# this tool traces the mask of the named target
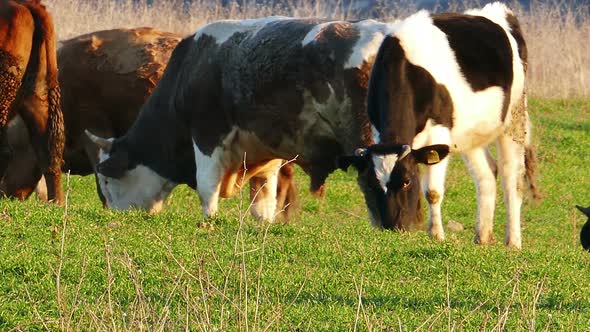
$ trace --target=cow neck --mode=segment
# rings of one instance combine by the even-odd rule
[[[428,120],[430,119],[449,128],[453,126],[452,113],[452,102],[448,90],[442,85],[438,84],[428,71],[409,62],[401,45],[398,38],[390,36],[385,38],[375,63],[368,96],[368,112],[372,123],[379,130],[382,143],[411,144],[416,134],[424,129]]]

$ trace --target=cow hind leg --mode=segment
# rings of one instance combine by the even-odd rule
[[[492,243],[494,241],[493,230],[494,213],[496,192],[496,176],[495,165],[486,147],[480,147],[467,152],[462,155],[474,180],[477,192],[478,204],[478,214],[475,229],[475,237],[474,242],[480,244]]]
[[[441,241],[445,240],[445,236],[442,224],[442,218],[441,207],[443,199],[445,186],[444,187],[446,171],[450,157],[447,157],[437,164],[433,165],[427,166],[422,180],[423,184],[423,191],[429,206],[430,219],[429,226],[429,233],[432,238]]]
[[[498,140],[499,163],[507,214],[505,244],[509,247],[521,249],[521,234],[520,217],[523,193],[525,166],[525,149],[523,144],[514,140],[512,136],[508,135],[502,135]]]
[[[278,177],[277,192],[277,210],[286,220],[290,219],[298,208],[297,192],[294,179],[295,168],[293,163],[285,163],[280,169]]]
[[[31,135],[31,141],[35,150],[39,164],[41,170],[46,182],[48,200],[60,204],[63,200],[63,194],[61,182],[61,169],[63,161],[64,138],[63,125],[63,120],[58,120],[52,118],[57,117],[62,118],[61,111],[52,110],[50,107],[55,101],[47,100],[54,98],[50,95],[54,92],[50,91],[47,98],[38,96],[34,94],[27,97],[20,112],[28,128]],[[56,123],[62,123],[61,126]]]
[[[250,197],[252,203],[250,209],[251,214],[257,219],[267,221],[272,221],[275,216],[277,205],[277,189],[280,164],[278,164],[278,167],[274,167],[267,169],[257,174],[250,179]]]

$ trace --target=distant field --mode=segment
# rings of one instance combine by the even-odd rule
[[[94,192],[93,178],[70,178],[67,210],[28,199],[27,203],[0,200],[0,331],[61,330],[261,331],[428,330],[532,330],[567,331],[587,330],[590,325],[590,255],[581,249],[577,237],[584,220],[573,204],[590,205],[590,101],[543,101],[534,99],[529,103],[540,166],[540,186],[546,198],[539,203],[524,202],[523,251],[507,251],[502,244],[505,215],[501,195],[498,201],[495,232],[498,244],[478,247],[472,243],[476,210],[475,189],[459,157],[454,157],[448,178],[448,190],[443,207],[444,223],[455,219],[467,228],[460,233],[449,233],[445,243],[432,242],[424,232],[404,233],[376,230],[369,225],[364,204],[352,173],[335,172],[328,180],[329,189],[323,202],[307,194],[307,177],[299,173],[297,178],[302,196],[300,215],[287,224],[260,224],[244,216],[247,205],[238,198],[223,201],[213,229],[197,228],[202,219],[197,194],[184,187],[175,190],[164,213],[154,216],[139,212],[103,211]]]
[[[273,15],[280,15],[302,17],[321,17],[333,19],[367,19],[367,14],[354,12],[353,6],[345,6],[341,0],[256,0],[225,1],[233,5],[221,6],[222,0],[193,0],[191,6],[184,6],[182,0],[154,1],[154,5],[147,5],[145,1],[121,0],[44,0],[53,14],[57,32],[60,39],[65,39],[93,31],[124,27],[152,26],[163,30],[189,35],[205,24],[215,20],[252,18]],[[529,95],[542,98],[590,98],[590,53],[587,46],[590,34],[590,2],[579,1],[575,6],[569,0],[530,0],[530,10],[523,10],[520,6],[509,1],[503,1],[513,8],[522,25],[527,43],[529,56],[528,89]],[[415,0],[380,0],[371,18],[387,21],[405,17],[416,11]],[[466,8],[480,7],[490,0],[451,0],[451,11],[462,11]]]

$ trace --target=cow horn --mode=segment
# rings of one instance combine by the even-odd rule
[[[93,134],[88,130],[86,128],[85,133],[92,142],[93,142],[100,148],[106,152],[110,151],[112,147],[112,139],[107,139],[99,137]]]
[[[400,160],[407,156],[411,151],[411,147],[408,145],[403,145],[402,147],[402,151],[399,156],[398,160]]]
[[[355,150],[354,155],[357,157],[364,157],[366,155],[367,151],[367,149],[365,148],[359,148]]]

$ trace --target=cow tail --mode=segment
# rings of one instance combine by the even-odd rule
[[[58,69],[56,43],[56,37],[52,18],[45,8],[40,2],[36,2],[35,11],[42,25],[43,33],[43,43],[45,44],[46,68],[46,81],[48,92],[48,117],[47,130],[49,157],[49,170],[52,172],[61,172],[61,168],[63,163],[63,156],[65,145],[64,119],[61,107],[61,93],[58,78]]]
[[[49,89],[49,104],[48,133],[49,154],[51,159],[50,162],[50,169],[53,171],[60,171],[63,163],[63,156],[65,145],[64,121],[60,103],[61,97],[59,85],[57,85]]]
[[[543,199],[542,195],[539,190],[538,186],[536,182],[536,175],[537,163],[536,154],[534,149],[530,144],[525,147],[525,178],[528,184],[530,192],[531,192],[533,199],[537,201]]]
[[[277,189],[279,191],[286,191],[283,193],[278,193],[278,197],[281,196],[279,200],[277,208],[279,211],[284,210],[283,217],[287,220],[291,220],[299,209],[299,202],[295,183],[294,176],[295,171],[293,163],[286,163],[280,168],[279,173],[279,185]]]

